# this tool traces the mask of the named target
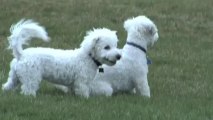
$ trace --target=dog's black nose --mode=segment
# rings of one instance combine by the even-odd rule
[[[119,53],[118,55],[116,55],[117,60],[120,60],[121,56]]]

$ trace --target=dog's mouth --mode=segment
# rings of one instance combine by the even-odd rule
[[[111,65],[111,66],[116,64],[117,61],[116,60],[114,61],[110,60],[106,58],[104,59],[107,63],[105,64],[110,65]]]

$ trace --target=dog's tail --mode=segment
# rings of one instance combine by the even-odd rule
[[[37,22],[35,22],[32,20],[26,20],[22,19],[16,24],[11,26],[10,30],[11,34],[8,38],[9,44],[9,49],[11,49],[13,50],[13,54],[18,60],[22,56],[23,50],[22,46],[23,44],[27,44],[32,38],[39,38],[46,42],[49,41],[49,38],[47,33],[44,28],[45,27],[40,26]]]

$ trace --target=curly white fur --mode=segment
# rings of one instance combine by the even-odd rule
[[[22,45],[25,44],[34,37],[43,39],[44,41],[48,41],[49,37],[43,27],[38,25],[39,24],[30,20],[22,20],[15,25],[12,25],[10,30],[12,35],[8,38],[10,46],[9,46],[13,51],[14,58],[10,65],[11,69],[10,70],[8,79],[6,83],[2,87],[3,90],[10,90],[16,87],[21,82],[21,93],[25,95],[31,95],[36,96],[36,92],[39,88],[40,80],[46,80],[53,83],[64,85],[74,90],[75,93],[80,96],[89,97],[89,89],[86,84],[89,81],[93,80],[96,73],[98,67],[94,60],[98,61],[103,64],[114,65],[119,58],[120,60],[120,55],[117,49],[117,44],[118,40],[115,31],[112,31],[106,28],[101,28],[92,30],[88,32],[83,41],[79,49],[71,50],[65,50],[49,48],[44,48],[40,47],[36,48],[28,48],[23,50]]]

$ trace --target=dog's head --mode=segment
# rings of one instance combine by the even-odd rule
[[[153,46],[156,41],[157,41],[159,37],[158,32],[158,30],[156,26],[150,19],[145,16],[140,16],[136,17],[129,19],[124,22],[124,27],[127,32],[128,32],[128,34],[132,39],[132,41],[140,44],[140,42],[147,42],[145,43],[149,46]],[[133,41],[135,40],[144,40],[142,41]]]
[[[103,64],[112,65],[113,65],[121,58],[121,54],[117,48],[117,44],[118,40],[116,33],[116,31],[112,31],[106,28],[97,28],[99,29],[94,29],[90,31],[88,31],[86,36],[85,36],[84,40],[81,45],[81,46],[84,50],[86,52],[92,56],[92,57],[98,61]]]

